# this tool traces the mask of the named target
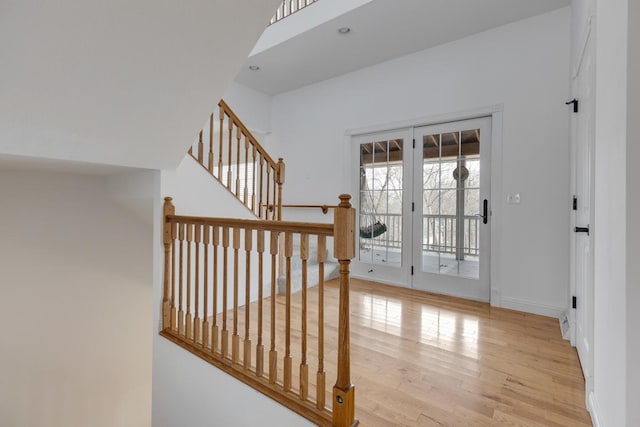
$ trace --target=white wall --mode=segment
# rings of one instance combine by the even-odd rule
[[[232,82],[225,92],[223,98],[249,130],[251,131],[261,144],[265,144],[265,138],[270,132],[272,97],[263,93],[235,82]]]
[[[505,26],[274,97],[272,114],[273,154],[285,158],[287,172],[284,197],[286,203],[333,203],[341,192],[354,193],[349,168],[356,167],[356,160],[350,158],[349,140],[344,130],[503,104],[503,163],[493,165],[494,171],[502,171],[502,193],[493,195],[493,209],[502,215],[499,251],[491,256],[500,263],[497,273],[492,279],[492,287],[501,289],[502,305],[555,315],[567,308],[569,200],[568,111],[564,104],[569,93],[570,37],[570,17],[567,8]],[[505,205],[507,192],[521,194],[521,205]],[[321,220],[318,213],[316,218],[305,212],[311,220]]]
[[[597,1],[596,86],[595,208],[596,227],[594,231],[595,248],[594,283],[595,298],[594,361],[594,406],[601,426],[627,426],[625,390],[627,386],[626,367],[627,360],[626,335],[626,253],[626,142],[627,21],[627,0],[612,0],[605,2]]]
[[[151,306],[152,286],[151,227],[110,200],[105,177],[23,171],[0,170],[0,197],[2,201],[0,228],[0,322],[3,326],[0,358],[0,425],[26,427],[151,426]]]
[[[636,167],[640,156],[640,132],[637,127],[636,122],[640,114],[640,3],[629,1],[628,26],[627,115],[627,144],[626,161],[627,205],[626,229],[627,237],[626,247],[627,273],[626,281],[627,285],[626,310],[627,338],[627,409],[629,426],[640,426],[640,363],[640,315],[640,264],[636,261],[640,259],[640,229],[637,225],[640,217],[640,194],[636,186],[640,181],[640,168]]]
[[[153,427],[185,425],[194,427],[216,425],[243,426],[255,425],[266,426],[305,426],[311,424],[294,413],[158,335],[161,322],[160,312],[162,298],[163,250],[160,238],[161,234],[161,196],[172,196],[177,215],[192,215],[252,219],[256,218],[195,161],[187,155],[175,172],[162,172],[162,181],[158,191],[158,197],[154,247],[154,327],[153,404]],[[239,265],[239,283],[245,283],[244,253],[242,250]],[[257,284],[257,257],[252,258],[252,284]],[[244,285],[239,288],[239,300],[243,306],[245,299]],[[270,263],[265,262],[265,277],[270,277]],[[265,295],[269,294],[269,281],[265,281]],[[232,292],[229,292],[228,305],[232,307]],[[252,289],[252,299],[257,298],[255,285]],[[221,288],[218,301],[222,301]]]

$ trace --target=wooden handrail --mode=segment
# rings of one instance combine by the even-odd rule
[[[256,146],[258,152],[264,156],[266,161],[275,166],[277,163],[267,152],[264,148],[257,140],[252,134],[249,130],[235,113],[223,99],[221,99],[218,104],[218,105],[224,112],[227,115],[232,119],[233,123],[237,125],[245,135],[249,136],[252,144]]]
[[[277,22],[301,10],[314,3],[319,0],[284,0],[280,5],[276,11],[269,24],[272,25]]]
[[[295,204],[282,204],[280,207],[285,208],[316,209],[321,209],[323,214],[327,214],[329,209],[334,209],[338,207],[338,205],[315,205]],[[273,211],[275,205],[270,205],[266,208],[270,211]]]
[[[285,171],[285,165],[283,159],[274,160],[224,100],[218,102],[218,116],[217,120],[214,113],[210,113],[208,126],[199,131],[196,141],[187,153],[215,178],[243,204],[260,219],[278,220],[282,218],[281,205]],[[276,204],[278,209],[268,211],[264,205]],[[205,128],[208,134],[208,144],[205,143]]]
[[[164,273],[161,335],[293,410],[316,424],[325,426],[348,427],[355,425],[354,387],[350,382],[349,307],[349,265],[355,254],[355,211],[349,202],[350,196],[340,195],[340,205],[334,206],[334,224],[308,223],[272,220],[252,220],[176,215],[171,198],[167,197],[163,208]],[[325,338],[324,264],[327,260],[326,239],[333,238],[335,258],[339,261],[339,298],[336,377],[331,404],[326,403]],[[309,262],[318,263],[318,309],[309,311]],[[283,300],[276,296],[276,257],[282,257],[285,267],[286,293]],[[292,259],[299,258],[302,266],[301,294],[294,297],[292,291]],[[309,380],[310,358],[316,355],[308,349],[315,348],[316,342],[317,348],[315,388]],[[269,365],[265,363],[263,335],[264,322],[268,325]],[[263,262],[264,256],[271,257],[271,284],[269,292],[264,279],[269,277]],[[253,261],[258,257],[257,282],[251,282]],[[309,324],[317,320],[317,335],[310,333]],[[300,301],[299,312],[293,310],[293,300]],[[222,295],[221,308],[218,303],[219,291]],[[269,304],[270,310],[263,310],[263,303]],[[311,248],[312,243],[317,244],[317,251]],[[257,304],[257,312],[251,309]]]
[[[226,227],[232,229],[239,229],[260,230],[282,232],[303,233],[317,235],[333,236],[334,231],[333,224],[313,223],[308,223],[284,221],[247,220],[241,219],[208,217],[188,216],[166,215],[166,221],[171,224],[207,225],[211,226]]]

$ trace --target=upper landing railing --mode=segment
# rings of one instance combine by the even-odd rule
[[[271,25],[310,5],[314,3],[319,0],[284,0],[278,8],[275,14],[270,21],[270,25]]]
[[[351,207],[349,195],[341,195],[339,205],[335,207],[333,224],[184,216],[176,215],[171,198],[166,197],[163,212],[164,273],[161,335],[320,426],[348,427],[356,425],[354,403],[354,387],[350,381],[349,266],[355,255],[355,210]],[[328,255],[327,247],[333,240],[333,256],[339,261],[339,283],[324,284],[324,265]],[[276,263],[281,254],[285,261],[286,296],[276,296]],[[316,262],[319,267],[317,288],[308,287],[308,262]],[[292,258],[298,258],[302,265],[302,277],[293,279]],[[337,376],[333,389],[326,387],[326,373]],[[292,293],[292,280],[301,280],[301,292]]]

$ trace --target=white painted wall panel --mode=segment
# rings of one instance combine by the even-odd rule
[[[0,170],[0,197],[2,201],[0,228],[0,321],[3,325],[0,355],[0,425],[28,427],[107,427],[120,426],[147,427],[151,426],[152,286],[151,226],[111,201],[104,177],[25,171]]]
[[[492,279],[492,286],[501,288],[502,297],[532,311],[549,310],[559,312],[567,307],[568,272],[569,178],[568,111],[564,104],[569,94],[570,40],[570,12],[567,8],[505,26],[274,97],[272,115],[272,154],[285,157],[287,173],[284,197],[286,203],[334,203],[341,192],[353,192],[349,168],[356,166],[356,160],[350,158],[349,137],[345,137],[345,130],[502,104],[504,108],[502,163],[493,166],[502,170],[503,194],[493,194],[493,206],[502,213],[500,251],[491,255],[500,261],[497,273]],[[521,205],[505,205],[506,193],[521,193]],[[297,219],[302,215],[313,220],[322,220],[320,214],[287,212],[288,218]]]
[[[626,230],[627,196],[626,168],[627,130],[627,18],[628,0],[612,0],[604,2],[597,1],[596,85],[595,206],[595,223],[594,238],[595,242],[594,289],[595,293],[594,364],[594,394],[599,422],[603,426],[627,426],[625,389],[627,385],[626,366],[627,349],[626,338],[627,319],[626,312]]]

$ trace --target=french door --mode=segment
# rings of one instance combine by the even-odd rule
[[[359,232],[357,261],[353,266],[353,275],[428,291],[480,300],[489,301],[489,262],[490,208],[489,199],[491,118],[482,118],[373,134],[354,137],[354,152],[359,163],[353,181],[357,183],[358,220]]]
[[[407,215],[411,208],[412,146],[412,129],[399,130],[354,137],[354,153],[358,163],[353,179],[357,184],[357,199],[359,235],[356,262],[351,266],[354,275],[390,284],[410,285],[410,267],[412,249],[410,245],[412,229],[411,220]]]
[[[433,292],[486,301],[490,299],[489,271],[490,231],[490,156],[491,118],[482,118],[421,127],[414,130],[415,145],[413,169],[414,173],[412,225],[413,269],[412,284],[414,288]]]

